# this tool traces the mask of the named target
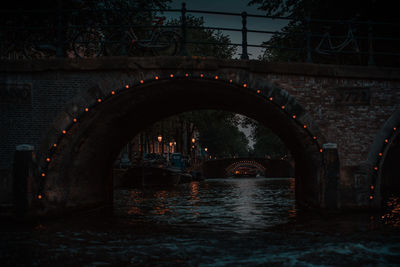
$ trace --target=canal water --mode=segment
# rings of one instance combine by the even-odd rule
[[[93,211],[80,214],[72,218],[36,222],[32,225],[5,224],[1,227],[0,266],[349,266],[398,266],[400,262],[400,202],[397,196],[388,198],[385,212],[377,214],[368,213],[356,214],[322,214],[298,209],[295,204],[294,193],[294,178],[285,178],[275,179],[259,178],[237,178],[213,179],[185,184],[169,189],[119,189],[114,192],[114,215],[108,215]]]

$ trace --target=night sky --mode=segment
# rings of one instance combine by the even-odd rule
[[[188,0],[184,1],[176,0],[169,5],[173,9],[180,9],[183,1],[184,3],[185,1],[187,10],[197,10],[214,11],[227,12],[240,13],[244,11],[249,14],[264,15],[265,12],[257,9],[257,6],[249,6],[247,5],[250,0],[205,0],[201,1],[195,0]],[[204,17],[205,22],[205,26],[216,27],[241,28],[241,16],[232,16],[216,15],[193,13],[188,15],[193,15],[197,17]],[[253,30],[276,31],[280,29],[288,23],[284,20],[276,20],[260,18],[254,18],[248,17],[247,22],[247,26],[248,30]],[[248,33],[248,44],[260,45],[264,41],[268,40],[271,36],[267,34]],[[230,35],[232,43],[241,43],[241,32],[224,31],[223,34]],[[250,59],[256,59],[261,52],[261,48],[255,48],[249,47],[248,51]],[[166,13],[166,17],[179,17],[179,14]],[[240,57],[238,54],[235,58]],[[240,54],[240,49],[237,50]]]

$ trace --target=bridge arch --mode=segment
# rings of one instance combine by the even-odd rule
[[[152,71],[140,73],[131,81],[118,85],[112,84],[95,87],[74,99],[58,117],[42,144],[39,155],[41,168],[38,183],[37,198],[39,213],[57,212],[66,209],[84,208],[109,203],[112,199],[112,165],[120,150],[129,140],[144,128],[159,120],[178,113],[198,109],[220,109],[243,114],[265,124],[280,137],[292,154],[296,163],[296,196],[299,202],[309,206],[323,207],[321,188],[323,171],[322,146],[325,140],[312,118],[298,102],[284,90],[268,80],[255,77],[249,72],[243,71],[222,74],[198,71],[192,72],[179,71],[175,73],[164,70],[159,73]]]
[[[399,188],[399,183],[392,185],[393,181],[386,181],[394,178],[398,180],[400,173],[397,166],[400,155],[399,149],[400,137],[400,110],[396,110],[385,123],[375,137],[373,142],[369,151],[367,163],[365,167],[368,179],[367,180],[369,184],[369,198],[373,206],[377,208],[382,206],[382,201],[385,196],[385,191],[388,187],[397,185],[397,191]]]
[[[266,168],[260,163],[256,161],[252,160],[239,160],[241,161],[234,162],[229,165],[225,168],[225,172],[227,177],[232,176],[235,172],[237,170],[242,167],[251,167],[257,170],[258,174],[263,175],[265,174]]]

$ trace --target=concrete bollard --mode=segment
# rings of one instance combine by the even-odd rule
[[[338,187],[340,176],[340,169],[338,153],[337,144],[333,143],[327,143],[323,144],[324,158],[324,174],[325,178],[324,187],[324,204],[326,209],[338,209]]]
[[[32,203],[34,191],[34,177],[36,168],[34,150],[34,146],[30,145],[17,145],[14,157],[13,170],[13,201],[15,212],[16,217],[22,218],[26,216],[30,207]]]

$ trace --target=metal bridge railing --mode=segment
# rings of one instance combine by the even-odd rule
[[[194,51],[189,51],[188,47],[203,45],[237,47],[241,48],[240,58],[244,60],[249,59],[248,47],[256,47],[271,51],[286,51],[296,56],[298,61],[313,62],[325,61],[328,56],[334,59],[340,57],[356,57],[359,61],[373,66],[376,62],[376,57],[386,57],[398,63],[400,54],[397,48],[400,47],[400,38],[395,38],[389,34],[388,28],[395,28],[394,34],[400,30],[400,25],[368,21],[346,20],[326,20],[307,17],[298,21],[288,17],[279,17],[250,14],[244,12],[240,13],[194,10],[187,9],[183,2],[180,9],[153,10],[142,10],[138,12],[134,10],[110,9],[80,10],[64,9],[59,5],[56,9],[48,10],[0,10],[0,59],[19,59],[49,57],[89,57],[127,55],[136,53],[129,50],[131,46],[152,54],[196,55]],[[242,25],[238,28],[213,26],[211,27],[191,25],[188,19],[191,14],[226,16],[236,16]],[[298,32],[294,32],[252,29],[247,27],[249,18],[260,18],[272,20],[281,20],[298,24]],[[123,21],[123,15],[119,18],[115,14],[129,14],[126,18],[147,14],[149,18],[160,13],[179,14],[179,23],[160,25],[147,25]],[[196,30],[204,30],[226,32],[241,32],[241,43],[189,39],[189,33]],[[281,42],[265,42],[257,44],[251,42],[248,37],[249,33],[265,34],[265,41],[269,40],[269,36],[282,36]],[[135,31],[146,34],[151,36],[143,39],[138,38]],[[38,17],[37,24],[33,19]]]

